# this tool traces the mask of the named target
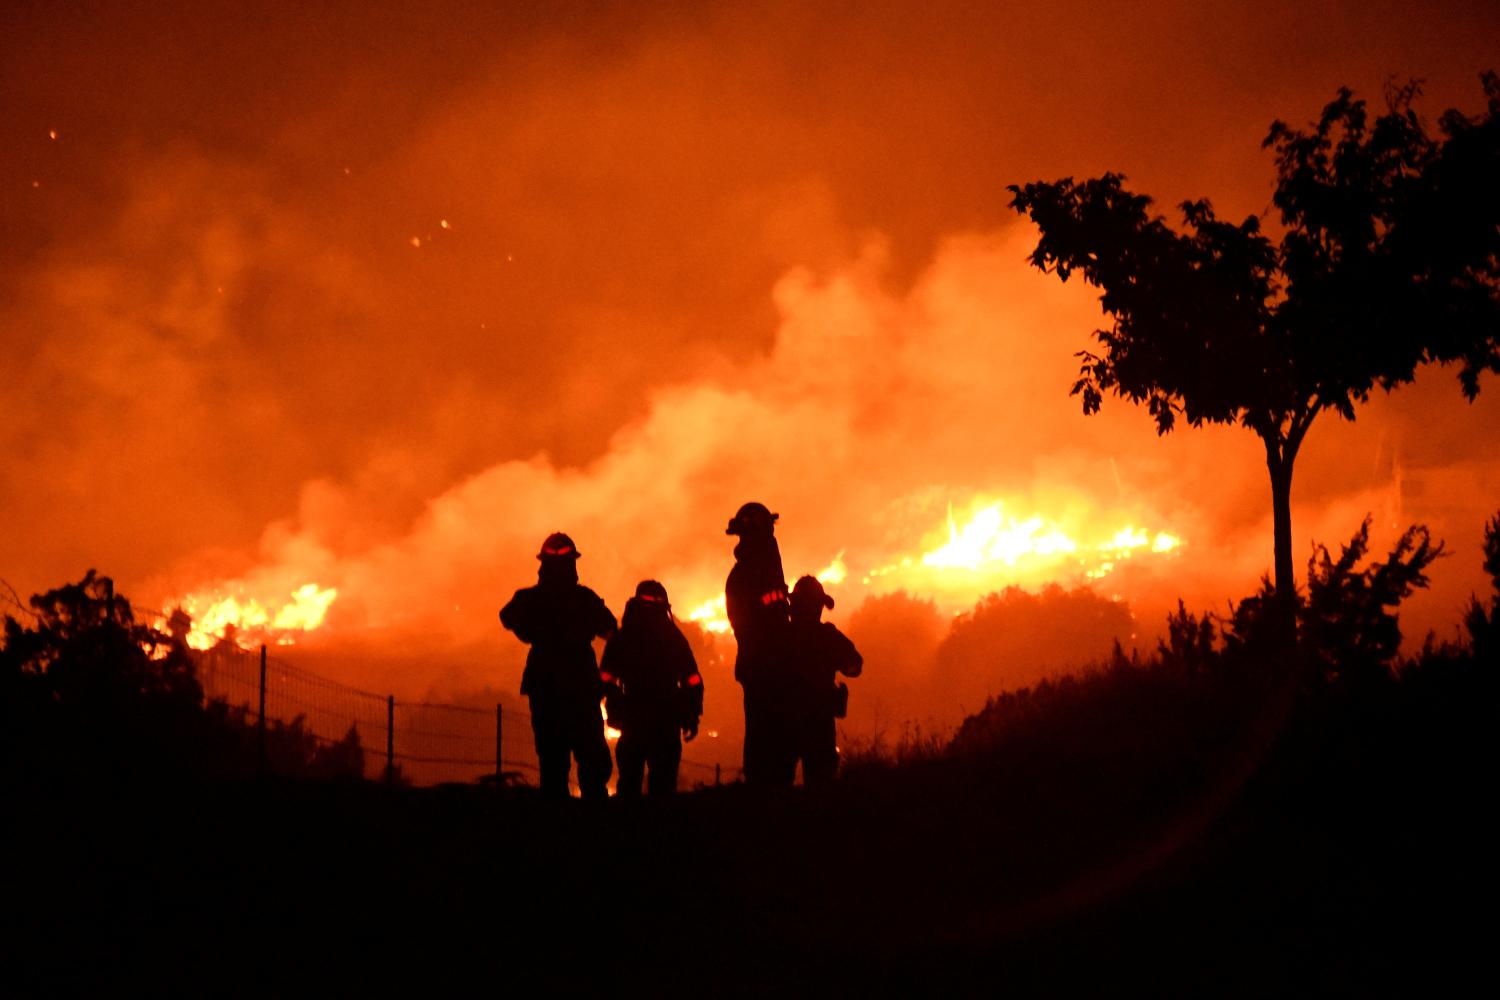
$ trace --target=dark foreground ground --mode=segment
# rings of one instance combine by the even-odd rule
[[[284,782],[143,784],[24,781],[7,786],[5,901],[8,993],[177,993],[534,993],[911,995],[1152,992],[1198,996],[1489,992],[1496,951],[1495,705],[1460,703],[1422,714],[1276,718],[1221,745],[1157,760],[1147,744],[1116,741],[1084,752],[1007,748],[962,759],[856,773],[827,792],[760,795],[738,786],[707,790],[666,803],[542,803],[527,791],[452,787],[423,790]]]

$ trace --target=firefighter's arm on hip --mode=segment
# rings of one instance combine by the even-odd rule
[[[502,626],[511,631],[524,643],[534,643],[536,636],[531,622],[530,604],[525,591],[518,591],[508,603],[498,612]]]

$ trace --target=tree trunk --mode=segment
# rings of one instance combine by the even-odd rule
[[[1273,510],[1274,564],[1274,580],[1276,592],[1279,598],[1295,598],[1296,588],[1292,551],[1290,496],[1292,473],[1290,462],[1272,462],[1270,470]]]
[[[1274,576],[1277,612],[1283,637],[1290,642],[1295,640],[1295,612],[1297,599],[1292,550],[1290,495],[1292,479],[1292,459],[1284,454],[1283,449],[1267,442],[1267,451],[1272,493],[1273,516]]]

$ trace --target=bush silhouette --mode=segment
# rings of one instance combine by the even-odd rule
[[[136,621],[130,601],[114,592],[113,581],[90,570],[82,580],[31,597],[29,625],[7,615],[0,657],[0,683],[3,687],[8,764],[18,777],[64,774],[84,776],[247,775],[262,769],[259,724],[246,706],[232,706],[219,699],[207,701],[197,677],[197,654],[184,644],[185,626],[172,636]],[[364,760],[358,732],[353,726],[340,740],[321,744],[300,716],[289,723],[271,721],[265,733],[265,762],[275,773],[303,777],[357,777],[363,774]]]

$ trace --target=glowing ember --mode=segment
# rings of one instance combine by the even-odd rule
[[[338,593],[335,588],[321,588],[315,583],[308,583],[291,592],[287,601],[262,603],[259,599],[236,594],[226,596],[198,594],[190,595],[173,604],[192,618],[193,624],[187,636],[188,645],[196,649],[207,649],[228,636],[242,645],[254,645],[264,642],[290,646],[295,642],[294,633],[309,632],[319,627]],[[167,623],[163,618],[156,626],[165,630]]]

